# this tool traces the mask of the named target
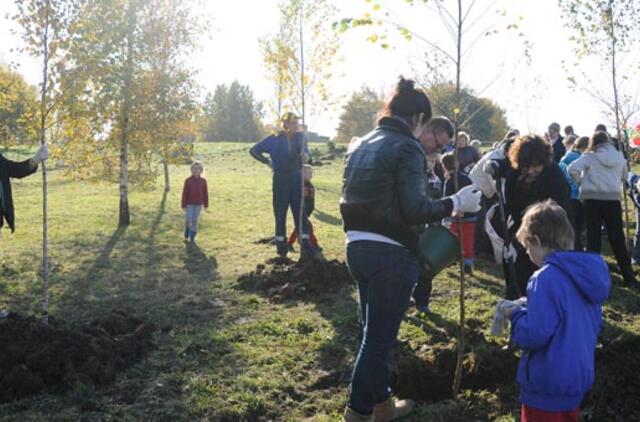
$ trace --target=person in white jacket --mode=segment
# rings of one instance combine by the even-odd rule
[[[584,202],[587,237],[587,250],[596,253],[601,253],[601,228],[604,222],[610,244],[622,274],[625,284],[633,286],[637,284],[632,268],[629,254],[625,242],[623,227],[621,202],[622,184],[627,179],[628,169],[626,160],[621,152],[616,149],[608,134],[602,131],[598,131],[591,137],[588,150],[568,167],[568,172],[571,177],[579,186],[579,198]]]

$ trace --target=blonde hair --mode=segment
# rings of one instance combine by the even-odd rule
[[[532,244],[536,236],[539,240],[541,246],[553,250],[572,250],[574,243],[574,231],[572,226],[564,209],[558,205],[555,201],[548,199],[548,200],[534,204],[525,211],[521,226],[516,234],[517,240],[524,246]]]

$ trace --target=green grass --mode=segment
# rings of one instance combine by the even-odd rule
[[[90,184],[64,180],[55,169],[50,178],[51,317],[75,324],[95,319],[118,307],[157,325],[155,336],[156,350],[145,360],[122,373],[113,384],[87,391],[73,391],[59,395],[43,395],[0,406],[0,420],[28,421],[55,420],[211,420],[219,421],[296,420],[338,421],[347,398],[348,376],[359,344],[356,292],[343,289],[329,302],[290,302],[274,305],[262,296],[234,288],[237,278],[274,255],[274,249],[253,242],[273,234],[270,173],[266,167],[249,158],[247,144],[223,143],[197,146],[197,155],[205,164],[211,199],[210,212],[202,215],[197,246],[188,247],[182,242],[183,219],[180,203],[182,183],[189,173],[187,165],[171,168],[171,191],[164,196],[160,177],[155,190],[130,193],[132,224],[125,229],[117,229],[118,192],[116,184]],[[0,308],[31,315],[40,313],[41,283],[38,273],[41,247],[41,177],[37,175],[14,183],[18,228],[14,235],[3,229],[0,244]],[[456,272],[449,268],[434,281],[433,308],[437,316],[424,318],[410,311],[399,336],[415,351],[433,344],[454,341],[446,335],[458,318]],[[316,169],[317,211],[312,218],[327,258],[344,260],[344,240],[338,207],[342,162],[337,160]],[[488,391],[464,391],[457,402],[422,403],[409,421],[434,420],[517,420],[517,411],[501,404],[496,393]],[[488,335],[493,305],[502,293],[502,283],[494,265],[481,264],[468,284],[467,314]],[[605,311],[608,336],[640,333],[638,293],[616,287]],[[321,380],[340,375],[340,380],[327,388],[315,388]],[[82,412],[81,406],[84,400],[94,401],[96,411]],[[15,158],[27,152],[8,153]]]

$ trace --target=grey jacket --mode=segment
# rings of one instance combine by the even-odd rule
[[[619,201],[621,198],[622,186],[622,182],[627,180],[628,172],[627,163],[622,153],[616,149],[612,143],[606,143],[593,152],[585,153],[568,167],[568,172],[571,177],[579,186],[579,198],[582,200],[600,200]]]

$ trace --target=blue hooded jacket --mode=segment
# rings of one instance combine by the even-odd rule
[[[575,200],[579,199],[579,186],[576,184],[568,173],[568,169],[569,165],[579,158],[580,158],[581,154],[575,151],[568,151],[561,160],[559,165],[569,185],[570,189],[570,199]]]
[[[579,407],[585,395],[591,388],[595,378],[594,357],[598,335],[602,326],[602,305],[609,295],[611,281],[607,265],[601,255],[578,252],[553,252],[546,257],[542,267],[530,278],[527,289],[527,308],[518,308],[511,316],[512,328],[512,341],[523,350],[517,378],[521,388],[521,402],[528,406],[552,412],[569,411]]]

